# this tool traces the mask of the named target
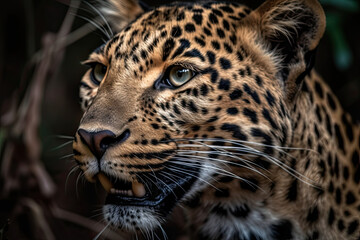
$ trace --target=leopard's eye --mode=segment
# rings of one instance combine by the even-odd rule
[[[195,74],[192,70],[179,66],[175,66],[173,67],[172,67],[169,73],[168,79],[171,85],[175,86],[173,87],[178,87],[182,85],[191,79]]]
[[[104,65],[100,63],[96,63],[92,66],[91,77],[92,79],[98,82],[101,82],[104,78],[106,74],[107,70],[107,66]]]

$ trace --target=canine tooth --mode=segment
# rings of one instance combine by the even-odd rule
[[[101,184],[106,191],[106,192],[110,192],[113,187],[113,186],[108,177],[107,177],[102,173],[100,172],[97,176]]]
[[[132,190],[128,190],[127,193],[128,196],[133,196],[133,191]]]
[[[114,192],[115,194],[117,190],[113,188],[111,188],[110,191],[110,193],[114,194]]]
[[[133,195],[137,197],[141,197],[145,196],[146,190],[145,192],[145,188],[143,184],[138,182],[133,182],[132,185],[132,189]]]

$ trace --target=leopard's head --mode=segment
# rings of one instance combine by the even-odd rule
[[[225,178],[241,179],[245,176],[268,174],[274,165],[282,164],[276,161],[280,151],[274,146],[287,146],[292,139],[292,129],[289,114],[291,104],[301,86],[302,78],[310,71],[314,51],[324,31],[324,15],[317,1],[303,0],[279,0],[266,2],[254,11],[235,3],[178,3],[145,10],[133,1],[120,1],[113,0],[105,12],[112,20],[113,27],[119,31],[108,41],[93,52],[85,63],[91,67],[82,79],[80,91],[82,106],[85,112],[76,133],[73,145],[75,159],[89,181],[100,181],[107,191],[107,196],[103,211],[106,220],[114,227],[131,230],[148,230],[158,227],[175,206],[192,198],[202,191],[213,191],[212,186]]]

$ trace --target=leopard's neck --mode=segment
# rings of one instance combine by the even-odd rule
[[[189,215],[195,222],[191,222],[195,235],[194,239],[214,237],[214,239],[232,239],[236,236],[241,236],[240,239],[252,239],[256,237],[260,239],[288,239],[302,239],[319,236],[323,239],[338,239],[346,237],[346,233],[331,225],[336,226],[336,216],[341,216],[346,211],[353,214],[358,211],[359,201],[346,207],[346,197],[340,196],[339,191],[345,191],[355,189],[359,190],[359,164],[355,167],[351,165],[359,145],[359,127],[351,122],[350,116],[345,113],[327,85],[314,72],[305,79],[303,90],[297,98],[291,113],[293,132],[290,147],[282,158],[293,171],[289,174],[282,168],[275,167],[270,170],[269,179],[252,174],[243,177],[251,184],[241,181],[220,181],[216,184],[217,189],[210,187],[191,201]],[[330,229],[326,232],[319,232],[319,229]],[[347,126],[351,127],[353,137]],[[307,232],[302,231],[309,228]],[[335,208],[330,206],[340,206]]]

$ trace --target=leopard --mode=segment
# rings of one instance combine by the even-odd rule
[[[151,7],[134,0],[110,0],[99,9],[116,33],[90,54],[84,64],[89,66],[80,83],[80,102],[84,111],[73,141],[74,158],[88,182],[100,182],[104,189],[103,217],[109,226],[116,231],[132,233],[134,238],[142,234],[145,239],[151,238],[152,234],[166,224],[173,213],[179,209],[185,216],[185,229],[188,239],[257,240],[302,239],[360,239],[360,126],[344,109],[328,85],[313,68],[317,48],[326,28],[326,18],[321,4],[316,0],[267,0],[253,10],[238,2],[219,2],[209,1],[177,2]]]

